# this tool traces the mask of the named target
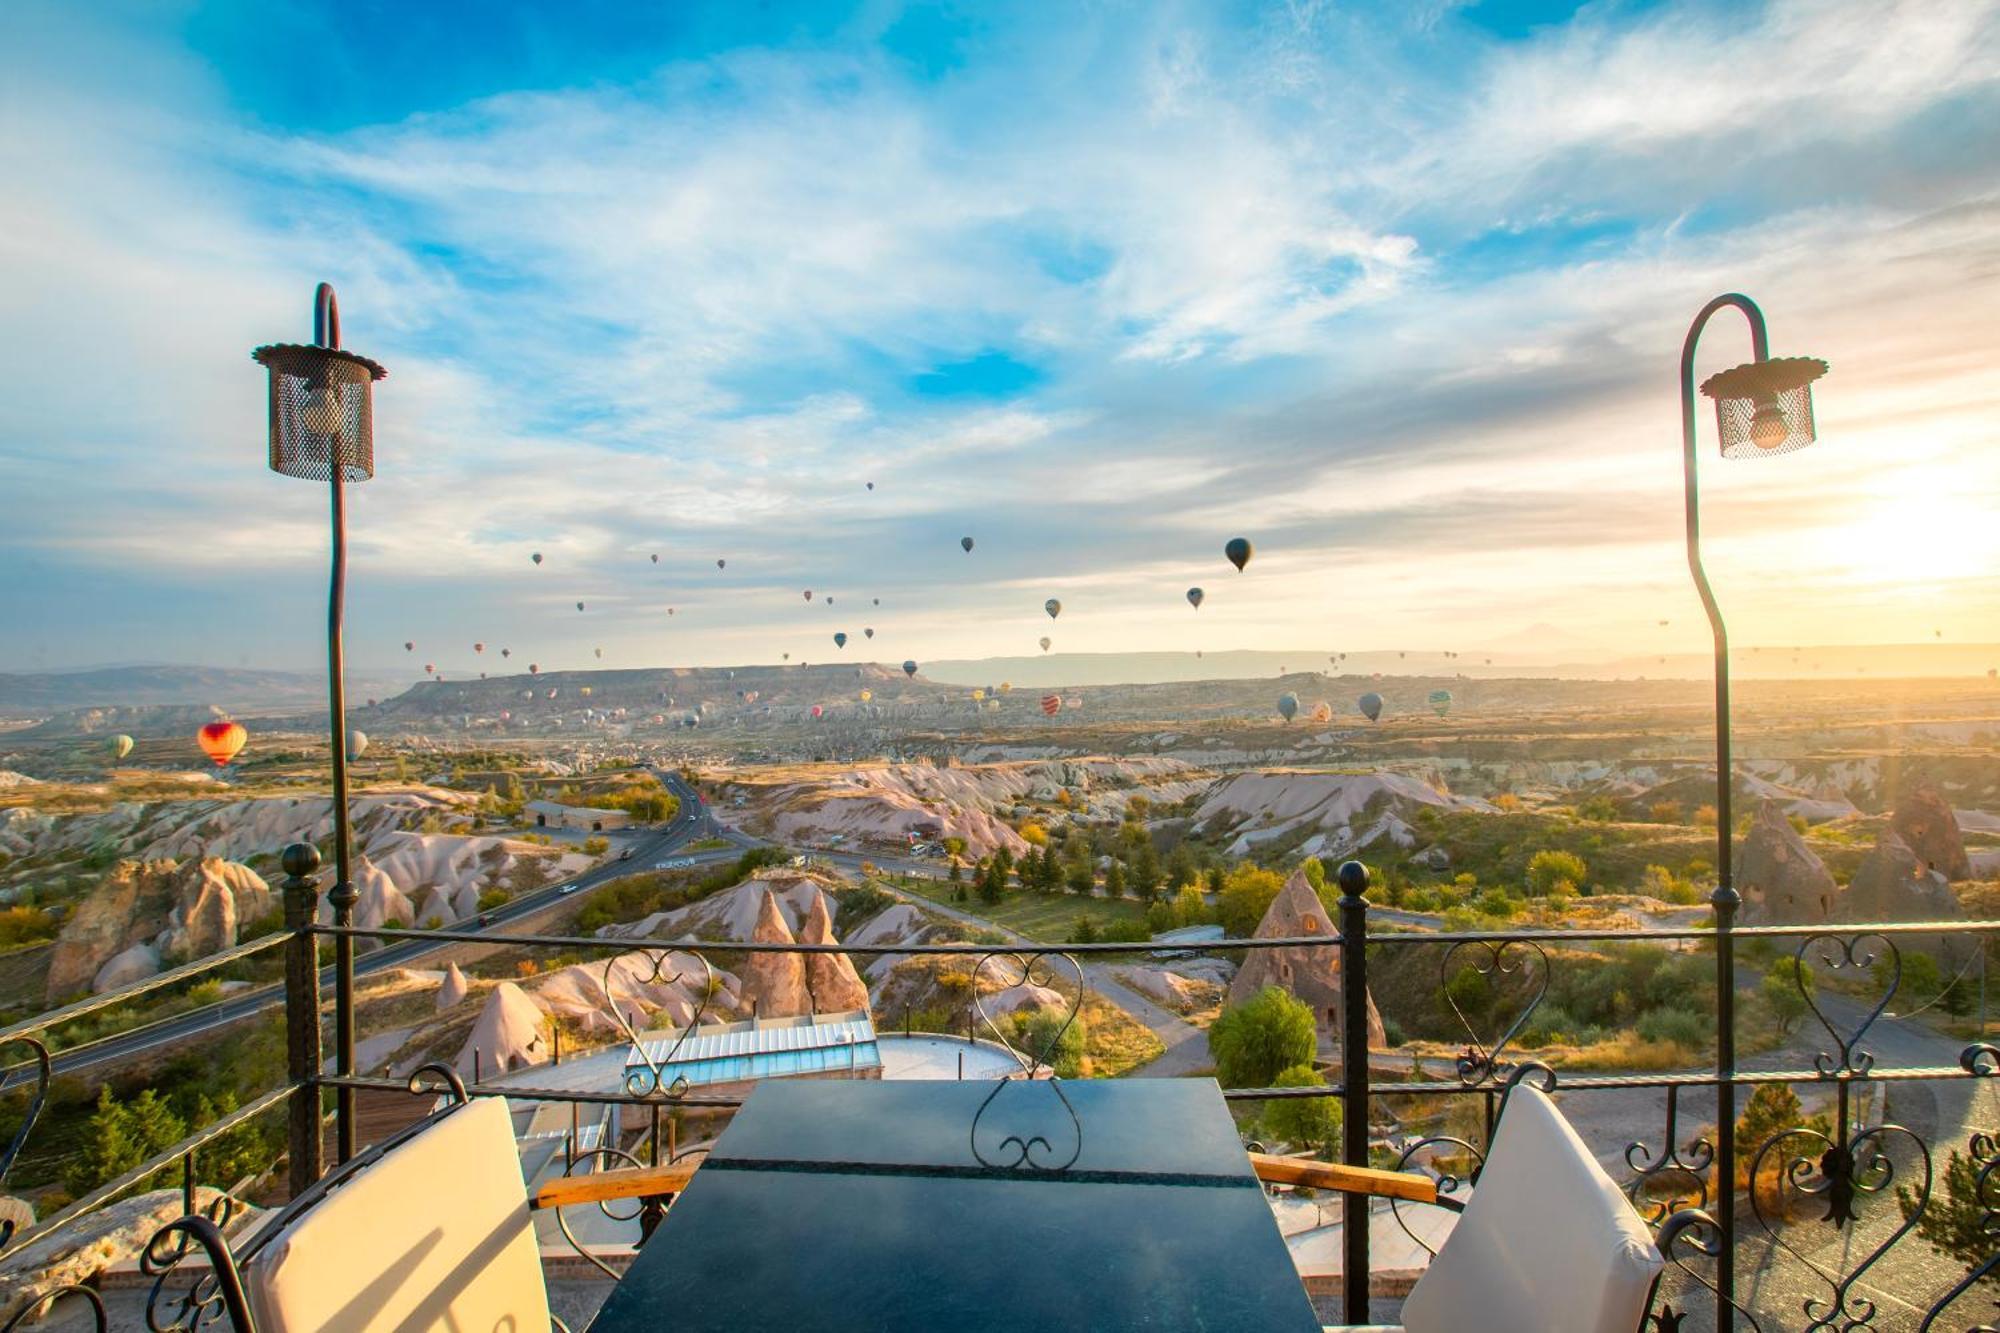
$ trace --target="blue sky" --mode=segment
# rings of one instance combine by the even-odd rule
[[[10,5],[0,82],[0,345],[11,371],[0,436],[0,670],[142,659],[308,667],[318,654],[325,497],[261,467],[262,389],[249,347],[306,336],[314,281],[339,287],[348,344],[391,367],[377,398],[379,476],[354,494],[353,661],[471,672],[475,639],[556,666],[832,659],[835,629],[890,660],[1020,653],[1049,631],[1062,649],[1275,647],[1478,649],[1543,621],[1613,653],[1698,647],[1698,614],[1680,562],[1675,360],[1687,319],[1713,293],[1740,287],[1765,303],[1776,350],[1826,356],[1819,448],[1777,461],[1709,466],[1711,562],[1743,643],[1996,639],[1995,311],[2000,310],[2000,10],[1995,3],[1576,3],[418,5],[349,3]],[[1740,326],[1716,325],[1702,373],[1746,358]],[[1220,554],[1238,534],[1261,552],[1242,576]]]

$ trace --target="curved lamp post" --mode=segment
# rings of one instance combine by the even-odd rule
[[[340,925],[350,924],[356,893],[351,881],[351,843],[346,772],[343,629],[346,534],[344,484],[373,477],[372,385],[388,373],[379,363],[340,349],[339,313],[333,287],[323,282],[316,289],[313,344],[266,344],[251,354],[269,373],[269,467],[281,474],[330,484],[332,537],[328,616],[328,662],[336,881],[328,897]],[[343,1077],[355,1072],[352,1003],[353,940],[343,936],[336,941],[336,1069]],[[338,1160],[347,1162],[355,1151],[352,1089],[338,1090]]]
[[[1753,361],[1709,377],[1699,390],[1715,402],[1722,457],[1741,458],[1780,454],[1806,447],[1816,439],[1810,385],[1829,369],[1824,361],[1807,357],[1771,359],[1763,313],[1747,296],[1730,292],[1704,305],[1687,332],[1680,363],[1683,429],[1686,542],[1689,568],[1713,632],[1716,728],[1718,884],[1710,900],[1715,911],[1718,997],[1717,1106],[1718,1217],[1731,1218],[1734,1207],[1735,1064],[1733,918],[1741,899],[1733,884],[1731,793],[1732,782],[1729,665],[1726,628],[1702,562],[1699,544],[1694,358],[1698,340],[1710,318],[1727,306],[1742,311],[1751,332]],[[1723,1236],[1717,1262],[1718,1326],[1733,1327],[1734,1256],[1729,1234]]]

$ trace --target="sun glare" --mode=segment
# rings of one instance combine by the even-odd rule
[[[1980,506],[1965,496],[1952,494],[1945,485],[1930,486],[1911,479],[1889,494],[1873,497],[1854,522],[1827,530],[1826,565],[1848,583],[1907,586],[1911,593],[1921,595],[1949,582],[1991,574],[2000,564],[2000,544]]]

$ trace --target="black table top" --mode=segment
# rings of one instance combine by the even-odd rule
[[[793,1332],[888,1329],[1256,1330],[1260,1333],[1315,1333],[1320,1328],[1214,1081],[1188,1079],[1021,1083],[778,1080],[759,1085],[591,1325],[601,1333],[773,1328]]]

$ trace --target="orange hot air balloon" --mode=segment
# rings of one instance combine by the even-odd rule
[[[247,741],[247,731],[240,723],[233,721],[217,721],[205,725],[197,732],[197,741],[200,747],[217,767],[224,767],[238,754]]]

